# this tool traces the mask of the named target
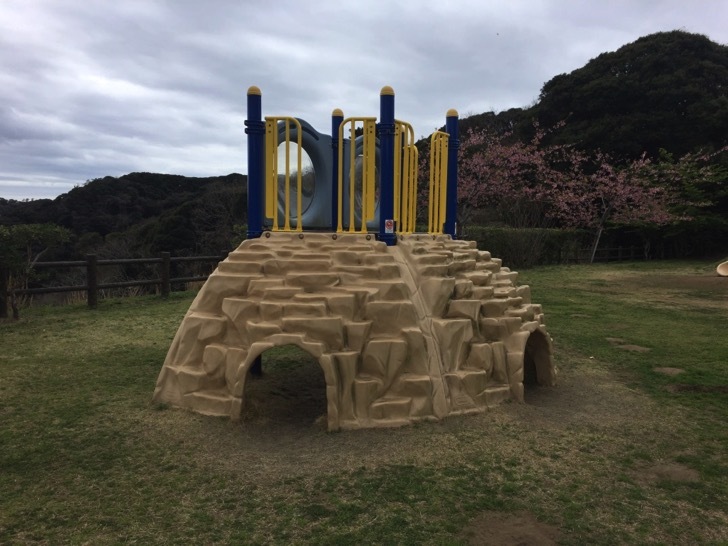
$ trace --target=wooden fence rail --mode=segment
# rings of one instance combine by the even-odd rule
[[[646,259],[643,247],[633,246],[625,247],[619,246],[617,247],[610,247],[598,248],[594,257],[594,262],[627,261],[642,260]],[[586,253],[582,252],[582,256],[580,256],[580,262],[589,262],[591,251],[585,251]]]
[[[79,267],[86,269],[86,285],[43,287],[11,290],[7,284],[8,274],[0,269],[0,318],[8,318],[8,300],[11,295],[32,295],[69,292],[86,292],[89,309],[97,307],[99,290],[140,286],[160,286],[161,297],[168,297],[173,283],[197,282],[206,280],[208,275],[200,276],[170,278],[171,263],[188,262],[219,262],[226,258],[227,252],[217,256],[172,257],[169,252],[162,252],[158,258],[118,259],[114,260],[98,259],[96,255],[88,254],[85,260],[73,261],[38,262],[33,265],[34,269]],[[107,283],[99,283],[99,268],[108,265],[159,265],[159,278]],[[602,262],[632,260],[645,260],[643,248],[632,246],[627,247],[599,248],[595,256],[595,262]],[[575,259],[579,263],[589,262],[590,252],[585,250]]]
[[[169,252],[162,252],[158,258],[121,259],[111,260],[104,259],[99,260],[97,256],[92,254],[87,255],[85,260],[72,261],[38,262],[32,265],[34,269],[86,268],[86,284],[71,286],[55,286],[20,289],[11,289],[8,285],[8,272],[0,270],[0,318],[8,318],[8,300],[11,295],[33,295],[68,292],[86,292],[88,308],[97,308],[99,291],[105,289],[141,286],[160,286],[161,297],[169,297],[172,283],[180,283],[205,281],[208,275],[171,278],[171,264],[182,262],[219,262],[226,258],[227,252],[214,256],[172,257]],[[159,277],[154,279],[144,279],[107,283],[99,282],[99,267],[115,265],[158,265]]]

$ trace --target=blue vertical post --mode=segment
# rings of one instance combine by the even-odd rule
[[[393,227],[394,209],[394,134],[395,130],[394,101],[395,97],[393,89],[389,86],[384,86],[380,93],[380,113],[379,134],[380,156],[380,199],[379,222],[379,239],[383,241],[389,246],[396,245],[395,225]]]
[[[332,165],[331,184],[332,190],[331,213],[331,227],[332,231],[336,231],[338,227],[338,208],[339,194],[338,189],[339,135],[340,126],[343,120],[344,115],[341,109],[337,108],[332,111],[331,137],[332,135]]]
[[[260,237],[263,231],[264,215],[264,182],[265,124],[262,118],[262,101],[261,90],[255,86],[251,86],[247,92],[247,114],[248,118],[245,122],[246,129],[245,131],[248,136],[247,148],[248,156],[248,175],[247,179],[248,189],[247,193],[248,221],[247,239]]]
[[[445,220],[443,233],[451,235],[454,240],[457,235],[457,195],[458,173],[458,154],[459,144],[458,113],[455,109],[451,109],[447,112],[446,119],[446,131],[449,135],[448,152],[447,184],[446,193],[446,203]]]

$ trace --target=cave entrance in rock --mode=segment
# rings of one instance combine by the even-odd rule
[[[523,384],[525,389],[528,390],[536,386],[547,385],[551,385],[553,382],[550,359],[550,344],[545,334],[538,330],[530,334],[525,347],[524,354],[524,373]]]
[[[327,417],[327,397],[324,373],[317,359],[307,352],[295,345],[284,345],[271,348],[260,354],[262,365],[259,371],[252,365],[245,382],[241,419],[243,423],[266,425],[280,424],[307,427],[317,423],[326,429]]]

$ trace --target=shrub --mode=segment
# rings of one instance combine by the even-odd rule
[[[579,251],[587,244],[591,234],[587,230],[542,228],[519,228],[470,226],[459,238],[477,241],[479,249],[489,251],[494,257],[501,258],[505,266],[520,268],[529,268],[537,265],[565,263],[577,261],[579,257]]]

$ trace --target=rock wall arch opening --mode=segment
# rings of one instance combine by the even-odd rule
[[[536,386],[552,386],[554,381],[552,370],[550,341],[542,331],[537,330],[531,333],[526,343],[524,354],[524,373],[523,384],[525,389],[527,390]]]
[[[281,424],[306,427],[319,423],[322,428],[326,428],[327,418],[327,394],[324,373],[317,359],[307,352],[295,345],[285,345],[271,348],[261,354],[262,365],[259,372],[252,365],[246,377],[240,418],[243,423],[264,425]]]

